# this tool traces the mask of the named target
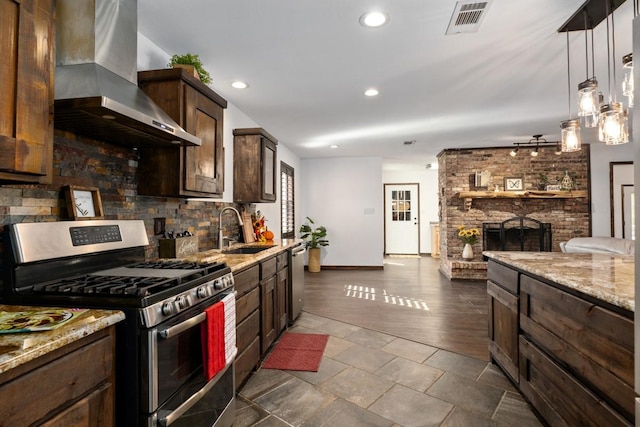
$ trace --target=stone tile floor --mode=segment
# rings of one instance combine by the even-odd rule
[[[238,393],[235,427],[323,426],[351,427],[362,426],[440,426],[444,427],[507,426],[542,426],[526,402],[498,367],[487,362],[349,324],[303,312],[288,332],[330,334],[329,340],[318,372],[288,371],[261,369],[254,373]]]

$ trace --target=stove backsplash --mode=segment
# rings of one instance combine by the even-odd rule
[[[215,249],[218,244],[218,214],[223,207],[230,205],[240,209],[241,205],[218,202],[197,202],[176,198],[168,198],[137,195],[138,172],[136,151],[129,149],[76,136],[56,129],[54,147],[54,176],[52,185],[23,185],[0,183],[0,224],[23,222],[58,221],[68,219],[66,204],[62,188],[67,185],[99,188],[106,219],[144,219],[150,242],[146,255],[149,260],[158,256],[158,236],[154,236],[154,218],[166,218],[166,231],[178,233],[188,231],[197,236],[200,250]],[[232,215],[223,215],[225,236],[235,236],[241,242],[243,232]],[[254,210],[256,205],[248,205],[249,210]]]

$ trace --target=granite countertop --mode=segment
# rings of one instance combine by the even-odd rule
[[[509,252],[487,251],[482,253],[489,258],[512,266],[517,269],[557,283],[571,289],[633,312],[635,308],[634,257],[627,255],[612,255],[596,253],[525,252]]]
[[[270,257],[290,248],[292,248],[304,243],[302,239],[284,239],[264,242],[244,243],[235,244],[230,247],[222,250],[216,249],[200,252],[197,254],[182,258],[186,261],[197,262],[206,262],[223,261],[231,268],[232,272],[240,271]],[[269,248],[254,254],[231,254],[225,253],[226,250],[231,249],[241,248],[244,247],[267,247]]]
[[[69,320],[57,329],[47,331],[0,334],[0,374],[89,335],[104,329],[125,319],[125,315],[121,311],[89,309]],[[53,307],[43,307],[0,305],[0,311],[7,312],[45,310],[51,310]]]

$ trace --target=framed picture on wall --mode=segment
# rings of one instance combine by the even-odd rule
[[[523,179],[522,177],[505,177],[504,180],[504,190],[507,191],[519,191],[524,190],[524,186]]]
[[[104,214],[99,189],[91,187],[65,186],[65,196],[67,204],[67,209],[70,217],[74,220],[81,220],[104,219]]]

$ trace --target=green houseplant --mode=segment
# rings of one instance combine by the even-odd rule
[[[320,256],[321,246],[328,246],[330,242],[326,239],[327,233],[325,226],[319,226],[315,227],[315,222],[309,217],[307,217],[309,224],[304,224],[300,227],[301,239],[305,241],[305,246],[309,252],[308,272],[320,272]]]
[[[187,53],[182,55],[175,54],[172,56],[168,65],[169,67],[173,67],[183,65],[189,65],[193,67],[197,73],[198,77],[202,83],[207,84],[211,83],[211,78],[209,73],[205,70],[201,60],[200,59],[198,54]]]

